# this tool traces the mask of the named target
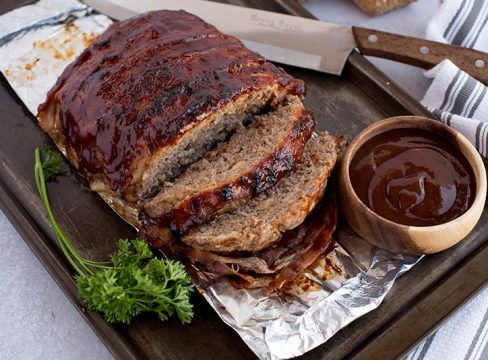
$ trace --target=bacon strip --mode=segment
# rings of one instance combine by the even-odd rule
[[[174,237],[168,237],[162,247],[163,251],[167,254],[187,261],[206,273],[213,279],[228,277],[233,285],[237,287],[256,288],[266,287],[269,293],[278,292],[292,283],[297,276],[314,263],[317,258],[324,253],[332,251],[334,247],[332,236],[337,224],[337,208],[335,196],[331,193],[306,220],[303,224],[297,228],[286,233],[281,241],[272,247],[255,253],[251,255],[226,256],[187,246]]]
[[[314,220],[307,232],[306,238],[313,238],[313,244],[309,249],[298,256],[278,273],[274,279],[268,287],[268,293],[276,292],[290,284],[297,276],[314,263],[317,258],[322,254],[333,250],[334,244],[331,240],[337,224],[337,206],[334,196],[330,196],[329,200],[322,208],[318,216]]]

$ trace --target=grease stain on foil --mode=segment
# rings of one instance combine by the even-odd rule
[[[37,106],[44,101],[49,90],[55,83],[57,79],[67,65],[73,61],[90,43],[112,23],[105,15],[94,15],[71,20],[65,23],[51,26],[44,26],[38,29],[29,31],[12,39],[11,41],[0,47],[0,70],[5,76],[12,87],[33,115],[37,115]],[[0,19],[4,26],[9,14],[3,14]]]

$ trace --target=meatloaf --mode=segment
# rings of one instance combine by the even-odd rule
[[[333,234],[337,224],[337,206],[333,190],[329,189],[328,193],[320,203],[301,225],[284,233],[282,239],[277,243],[265,249],[248,254],[222,255],[186,245],[175,239],[164,244],[163,249],[165,253],[197,265],[200,270],[208,276],[210,281],[223,277],[228,277],[234,286],[250,288],[266,288],[269,293],[278,292],[290,286],[301,273],[332,251],[334,247]]]
[[[311,136],[315,125],[312,115],[303,106],[304,84],[248,49],[236,38],[223,34],[197,17],[183,11],[154,11],[112,25],[66,68],[39,108],[39,123],[74,166],[85,176],[92,190],[98,192],[120,216],[140,229],[139,236],[170,254],[183,255],[198,268],[219,275],[231,275],[250,284],[269,284],[269,289],[280,290],[329,247],[337,218],[334,199],[322,203],[321,210],[310,214],[321,200],[330,174],[341,150],[341,140],[324,132]]]
[[[39,108],[40,126],[49,134],[75,167],[86,176],[91,188],[111,202],[119,213],[125,210],[115,202],[138,209],[144,200],[154,195],[162,184],[179,176],[183,168],[199,159],[218,143],[227,139],[229,135],[252,115],[274,107],[288,95],[302,96],[305,91],[304,83],[291,77],[283,70],[266,61],[262,56],[246,48],[237,38],[223,34],[199,18],[184,11],[154,11],[113,24],[86,49],[64,71],[48,94],[47,99]]]

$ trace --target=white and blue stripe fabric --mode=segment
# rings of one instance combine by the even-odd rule
[[[484,157],[488,159],[488,88],[461,70],[449,60],[445,60],[424,74],[433,80],[421,103],[425,106],[444,123],[457,129],[467,137]],[[488,360],[488,287],[460,310],[445,324],[438,331],[431,335],[407,355],[403,360]],[[488,0],[445,0],[427,27],[426,37],[431,40],[454,44],[488,52]]]
[[[488,287],[467,304],[463,307],[436,332],[428,337],[406,356],[403,360],[488,360]]]
[[[459,131],[468,138],[484,157],[488,159],[488,88],[461,70],[449,60],[445,60],[433,68],[425,72],[425,76],[434,78],[421,103],[441,120]],[[445,0],[428,25],[426,35],[428,39],[441,42],[450,43],[483,51],[488,52],[488,0]],[[488,72],[488,64],[485,64],[486,70]]]
[[[486,27],[488,20],[488,1],[484,0],[445,0],[440,7],[427,26],[426,34],[426,38],[431,40],[445,43],[449,43],[482,51],[488,50],[488,28]]]

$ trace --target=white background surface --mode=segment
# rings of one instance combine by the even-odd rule
[[[110,354],[71,304],[2,213],[0,211],[0,241],[1,245],[0,261],[0,359],[113,359]],[[384,30],[423,37],[426,24],[437,8],[440,0],[421,0],[417,3],[404,9],[376,18],[368,18],[347,0],[318,0],[307,5],[308,9],[324,21],[352,24]],[[381,60],[373,60],[381,69],[416,98],[420,100],[430,82],[423,77],[421,70],[412,67]],[[451,321],[451,325],[443,328],[443,336],[448,339],[457,337],[456,330],[470,325],[462,320],[475,307],[488,307],[488,290],[462,311]],[[446,358],[450,352],[445,352],[438,358]]]

